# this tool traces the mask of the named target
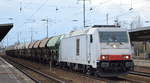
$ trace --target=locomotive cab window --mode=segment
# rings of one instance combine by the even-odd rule
[[[127,32],[121,31],[117,31],[119,32],[115,31],[117,32],[108,31],[110,32],[99,32],[100,38],[100,42],[121,42],[128,43],[128,39]]]
[[[80,54],[80,39],[76,39],[76,55],[79,56]]]

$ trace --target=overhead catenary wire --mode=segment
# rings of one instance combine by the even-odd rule
[[[46,4],[48,0],[45,0],[36,10],[29,18],[34,16],[42,7]]]
[[[36,11],[31,14],[32,15],[28,17],[31,18],[39,12],[42,7],[46,4],[48,0],[46,0],[39,6],[40,7],[36,9]],[[107,3],[108,1],[107,0],[105,1],[101,3],[100,2],[101,5],[106,3],[105,2]],[[58,11],[58,7],[56,7],[56,11]],[[61,6],[61,8],[62,8],[62,7]],[[70,7],[69,6],[69,8],[70,8]],[[93,8],[92,7],[92,9],[93,9]],[[23,26],[23,25],[22,24],[22,26]]]
[[[42,7],[46,4],[48,0],[45,0],[35,11],[27,18],[31,18],[39,12]],[[109,1],[107,0],[105,1],[100,3],[101,5],[107,3]],[[21,1],[20,8],[22,10],[21,6],[22,2]],[[58,11],[58,7],[56,7],[56,11]],[[21,24],[21,26],[25,25],[23,24],[25,23]],[[91,3],[92,3],[92,2],[91,1]],[[61,8],[62,8],[62,7],[61,6]],[[69,6],[69,8],[70,8],[70,7]],[[92,9],[93,9],[93,8],[92,7]]]
[[[31,19],[36,13],[38,13],[41,8],[46,4],[48,0],[45,0],[33,13],[27,18]],[[24,22],[18,27],[24,26],[25,22]]]
[[[44,3],[40,5],[38,9],[37,7],[37,9],[29,18],[33,17],[36,13],[37,14],[40,9],[45,5],[48,0],[46,0],[43,2]],[[102,5],[106,3],[108,3],[108,1],[111,2],[108,0],[105,1],[100,3],[100,5]],[[58,8],[58,6],[56,9],[57,12]],[[93,8],[92,7],[92,9],[93,9]]]
[[[46,3],[47,3],[48,0],[44,0],[44,2],[36,10],[34,10],[34,12],[32,12],[32,14],[29,16],[29,18],[33,18],[42,9],[43,6],[45,6]],[[94,13],[96,9],[96,7],[101,7],[102,6],[105,7],[105,5],[106,3],[110,3],[110,1],[112,1],[112,0],[105,0],[105,1],[99,3],[98,6],[95,6],[95,9],[94,6],[91,6],[92,9]],[[63,11],[63,8],[73,8],[73,6],[69,6],[67,7],[67,6],[54,6],[57,11]],[[75,14],[73,14],[71,13],[72,15],[67,16],[68,20],[70,21],[70,18],[73,17],[74,15],[83,15],[81,14],[83,12],[80,10],[80,12],[78,11],[79,13],[75,13]],[[78,19],[80,20],[79,18],[76,19],[76,18],[74,18],[72,20],[74,20],[75,19],[75,20],[78,20]],[[129,14],[129,13],[132,13],[130,11],[126,13]],[[123,14],[123,15],[118,16],[120,17],[120,16],[123,16],[127,14]],[[63,19],[61,19],[61,21],[64,20],[64,18]],[[25,24],[23,23],[23,25],[20,25],[23,26]],[[62,12],[58,12],[58,13],[62,13]],[[57,21],[59,24],[60,22],[58,22],[58,20]],[[67,19],[65,19],[65,22]],[[60,19],[60,18],[57,18]],[[87,5],[88,6],[88,5]],[[58,9],[58,10],[57,9]],[[133,10],[132,10],[133,11]],[[80,12],[81,12],[81,13]],[[92,17],[91,17],[92,18]],[[91,19],[90,19],[91,20]]]

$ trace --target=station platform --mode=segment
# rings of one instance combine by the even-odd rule
[[[0,83],[36,83],[33,81],[28,77],[14,67],[3,59],[3,58],[0,57]]]
[[[134,59],[134,62],[135,66],[149,67],[150,69],[150,60],[138,59]]]

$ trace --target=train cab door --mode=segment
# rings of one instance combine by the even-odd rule
[[[88,58],[87,59],[89,65],[91,62],[91,57],[92,59],[91,55],[92,47],[91,47],[93,42],[93,38],[91,33],[88,37],[88,39],[89,39],[87,44],[89,45],[87,45],[88,49]]]

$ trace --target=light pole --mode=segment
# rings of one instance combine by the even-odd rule
[[[46,28],[46,36],[48,39],[48,35],[49,31],[48,33],[48,27],[49,19],[47,18],[48,19],[43,19],[40,21],[46,21],[46,25],[47,23]]]
[[[86,20],[85,13],[85,0],[83,0],[83,25],[85,29],[85,18]]]
[[[8,45],[8,36],[7,38],[7,47]]]
[[[134,21],[133,23],[133,20],[130,24],[130,28],[132,32],[134,23]]]
[[[17,35],[17,44],[20,44],[21,42],[22,35],[21,31],[20,31],[16,33]]]
[[[24,22],[25,24],[30,23],[34,23],[36,21],[33,19],[28,19],[27,18],[28,22]],[[31,31],[28,32],[31,32],[31,42],[33,42],[33,31],[32,26],[30,27]]]
[[[106,17],[106,24],[108,25],[109,18],[109,14],[107,12]]]
[[[83,1],[83,26],[85,29],[86,25],[86,20],[85,22],[86,19],[85,12],[86,14],[85,10],[86,6],[85,8],[85,1],[87,0],[77,0],[79,1]]]
[[[83,27],[86,28],[86,6],[85,2],[87,1],[91,2],[91,0],[77,0],[79,1],[83,1]],[[90,10],[92,10],[91,8]]]
[[[133,10],[133,1],[131,0],[130,5],[131,6],[129,10],[131,10],[129,11]]]
[[[33,42],[33,31],[31,26],[31,42]]]

